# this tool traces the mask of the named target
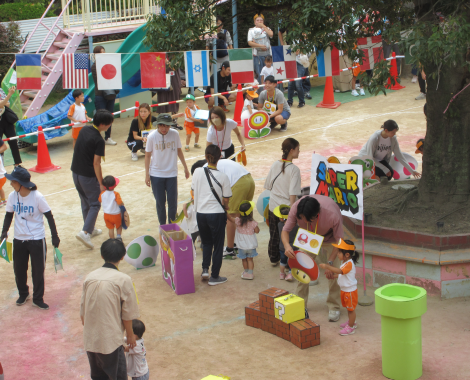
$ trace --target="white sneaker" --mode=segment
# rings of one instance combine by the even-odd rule
[[[426,99],[426,94],[422,93],[420,93],[415,99],[415,100],[419,100]]]
[[[416,83],[418,81],[418,77],[415,75],[414,75],[411,81],[412,83]]]
[[[93,249],[94,247],[93,243],[91,241],[90,235],[86,234],[84,231],[80,231],[76,236],[77,239],[88,248]]]
[[[131,160],[134,161],[138,161],[138,158],[137,153],[131,152]]]
[[[140,152],[144,154],[145,154],[145,148],[141,148],[143,149],[140,149]]]
[[[102,230],[100,229],[95,228],[92,233],[91,236],[92,237],[94,237],[98,235],[102,234]]]
[[[359,95],[360,94],[361,96],[365,96],[365,92],[364,89],[360,89]]]
[[[329,313],[329,321],[331,322],[335,322],[339,320],[340,318],[340,311],[330,310]]]
[[[355,97],[359,96],[359,94],[356,90],[355,88],[353,91],[352,89],[351,95],[353,96],[357,96]]]
[[[111,138],[107,138],[109,139],[105,140],[105,144],[108,145],[116,145],[117,143],[113,140]]]

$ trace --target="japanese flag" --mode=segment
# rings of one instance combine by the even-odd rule
[[[101,54],[95,54],[96,62],[96,69],[98,85],[98,90],[105,90],[122,89],[122,83],[121,60],[121,54],[110,54],[105,53]]]

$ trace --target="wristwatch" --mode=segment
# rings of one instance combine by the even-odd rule
[[[328,264],[332,266],[333,265],[333,261],[328,261]]]

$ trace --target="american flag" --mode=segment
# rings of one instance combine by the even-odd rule
[[[63,54],[63,89],[86,89],[89,87],[88,78],[88,69],[89,59],[88,54]]]

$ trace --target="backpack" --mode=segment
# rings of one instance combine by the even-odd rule
[[[227,50],[228,46],[226,42],[226,41],[221,40],[217,39],[216,44],[217,54],[217,58],[222,58],[228,56],[228,52]],[[223,32],[226,38],[227,32],[227,30],[223,29]]]

